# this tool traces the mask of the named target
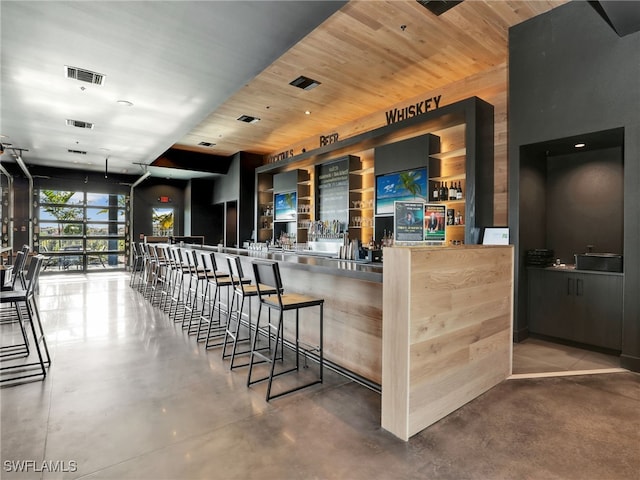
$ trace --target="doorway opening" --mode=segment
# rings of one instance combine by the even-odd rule
[[[520,147],[520,166],[518,216],[518,309],[514,336],[517,342],[514,346],[513,365],[514,374],[521,374],[619,368],[622,345],[622,300],[624,280],[623,268],[607,271],[576,268],[576,256],[605,254],[619,258],[622,266],[624,243],[624,128],[608,130],[547,141]]]

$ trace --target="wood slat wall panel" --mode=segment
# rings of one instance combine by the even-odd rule
[[[285,263],[281,263],[281,271],[283,283],[286,292],[304,294],[325,299],[324,314],[324,346],[325,358],[377,384],[381,384],[382,364],[382,283],[363,281],[348,277],[314,272],[304,269],[288,268]],[[300,310],[300,327],[301,337],[313,344],[318,342],[318,308]],[[292,339],[292,328],[294,324],[294,312],[287,312],[285,319],[285,331],[287,338]],[[252,279],[252,257],[241,257],[243,272]],[[215,253],[218,265],[226,265],[224,255]],[[257,314],[257,304],[254,304],[254,314]],[[263,318],[263,325],[266,320],[266,312]]]
[[[382,426],[404,440],[456,409],[506,378],[511,372],[511,352],[513,276],[513,248],[509,246],[499,247],[464,246],[460,247],[397,247],[385,249],[383,331]],[[389,411],[393,407],[400,411]]]

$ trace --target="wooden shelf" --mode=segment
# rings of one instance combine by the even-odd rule
[[[462,181],[466,180],[466,174],[462,173],[464,174],[451,175],[447,176],[434,177],[430,177],[429,180],[434,181],[447,181],[462,180]]]
[[[360,193],[373,192],[374,188],[375,187],[366,187],[364,188],[350,189],[349,192],[358,193]]]
[[[461,148],[459,149],[446,152],[445,152],[430,154],[429,156],[432,158],[441,159],[445,159],[458,157],[465,156],[466,154],[466,148]]]
[[[369,174],[373,174],[374,172],[374,168],[372,167],[368,167],[370,168],[366,168],[357,170],[350,171],[349,173],[359,175]]]

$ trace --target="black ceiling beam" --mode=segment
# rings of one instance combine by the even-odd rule
[[[171,168],[216,174],[226,174],[234,156],[223,156],[170,148],[150,164],[150,166],[157,167]]]

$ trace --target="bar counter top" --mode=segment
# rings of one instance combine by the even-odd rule
[[[236,255],[276,261],[280,262],[281,266],[291,268],[348,277],[368,281],[382,283],[383,268],[381,263],[373,263],[362,261],[343,260],[301,252],[286,251],[265,251],[205,245],[199,248],[223,254]]]

